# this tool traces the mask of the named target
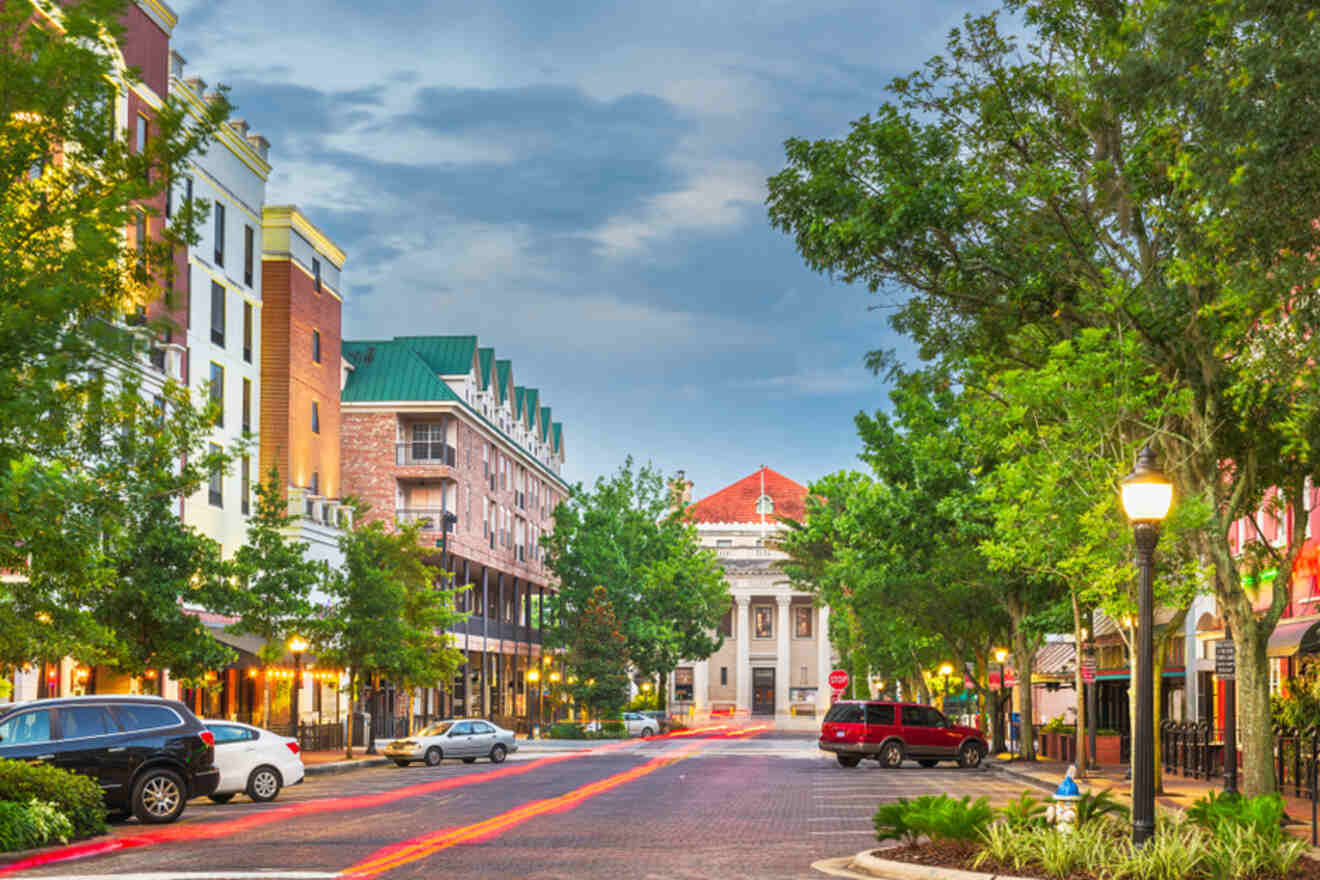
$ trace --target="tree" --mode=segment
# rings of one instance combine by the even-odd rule
[[[1227,0],[1209,13],[1198,4],[1120,4],[1063,0],[1007,0],[1029,34],[1022,43],[1000,32],[995,16],[972,17],[950,37],[948,54],[890,85],[894,101],[857,121],[845,140],[787,143],[789,167],[770,181],[771,221],[792,234],[810,265],[871,287],[902,286],[906,298],[892,320],[918,342],[922,355],[986,377],[1007,369],[1046,370],[1055,345],[1094,330],[1129,348],[1134,364],[1169,392],[1158,418],[1144,424],[1144,435],[1154,438],[1182,502],[1194,499],[1206,514],[1194,538],[1200,555],[1214,563],[1214,594],[1238,641],[1245,793],[1272,791],[1266,643],[1285,605],[1305,529],[1281,547],[1256,539],[1240,554],[1229,540],[1230,527],[1267,506],[1301,525],[1313,508],[1320,406],[1313,367],[1320,350],[1320,298],[1314,262],[1320,231],[1312,220],[1320,181],[1320,150],[1305,119],[1320,78],[1315,46],[1320,22],[1307,5]],[[1268,607],[1258,607],[1246,582],[1270,568],[1277,572]]]
[[[289,534],[299,518],[288,513],[288,504],[281,489],[278,470],[272,466],[265,481],[257,484],[255,511],[248,523],[246,542],[233,554],[232,567],[240,586],[235,592],[233,612],[238,620],[228,627],[229,632],[251,634],[263,640],[258,659],[267,666],[275,665],[285,656],[287,639],[308,630],[314,611],[311,596],[313,589],[327,581],[330,573],[323,562],[306,558],[307,545],[292,538]],[[268,726],[271,700],[269,679],[264,682],[262,726]]]
[[[683,519],[681,510],[671,506],[665,479],[649,465],[634,473],[631,457],[611,478],[599,478],[590,492],[578,484],[554,513],[555,528],[545,540],[549,566],[561,582],[558,592],[549,599],[555,623],[546,634],[547,646],[567,647],[574,641],[580,616],[595,598],[597,588],[603,588],[625,636],[628,655],[644,675],[665,676],[683,659],[704,659],[718,649],[722,639],[711,634],[732,602],[722,572],[710,550],[700,547],[694,527]]]
[[[599,585],[588,596],[569,633],[565,656],[565,665],[569,675],[566,688],[576,701],[585,708],[592,719],[614,718],[628,700],[628,664],[630,660],[626,635],[622,632],[608,590]]]
[[[418,542],[419,523],[401,525],[398,531],[389,531],[382,520],[365,521],[366,506],[353,499],[346,500],[354,512],[354,525],[340,537],[339,545],[345,559],[342,569],[334,571],[327,585],[331,602],[323,615],[310,626],[313,648],[321,662],[337,665],[347,670],[346,692],[355,706],[363,677],[377,672],[405,685],[451,679],[462,657],[453,649],[447,626],[459,618],[453,610],[453,592],[436,586],[442,572],[425,564],[425,550]],[[351,731],[346,741],[346,755],[351,759],[353,746]]]
[[[173,305],[175,251],[192,240],[203,204],[178,205],[167,227],[157,221],[165,187],[225,119],[229,106],[223,99],[189,122],[184,105],[173,97],[155,111],[147,147],[130,152],[124,133],[113,126],[115,103],[137,79],[117,60],[123,0],[95,0],[47,7],[21,0],[0,6],[0,39],[11,50],[0,54],[0,244],[0,498],[0,568],[26,575],[0,588],[0,635],[5,663],[70,655],[88,662],[111,662],[129,674],[172,661],[181,676],[226,656],[181,608],[180,599],[199,597],[193,580],[212,582],[213,549],[195,533],[168,522],[174,501],[195,488],[198,468],[223,463],[197,454],[181,474],[168,474],[206,429],[186,391],[168,383],[160,395],[166,414],[146,412],[138,385],[140,369],[161,325],[133,327],[121,320],[157,298]],[[161,431],[163,441],[102,446],[107,424],[142,439]],[[124,233],[144,211],[153,233],[143,242]],[[105,393],[108,379],[138,394]]]

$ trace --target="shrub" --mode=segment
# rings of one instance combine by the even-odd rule
[[[106,811],[100,786],[91,778],[46,765],[31,765],[18,761],[0,759],[0,801],[18,802],[22,806],[34,801],[51,804],[71,822],[74,836],[81,837],[104,832],[106,828]]]
[[[1097,794],[1088,792],[1082,794],[1076,804],[1077,823],[1083,825],[1106,815],[1125,817],[1130,814],[1127,806],[1115,800],[1111,789],[1105,789]]]
[[[923,835],[935,840],[970,842],[981,840],[995,815],[985,796],[972,803],[970,796],[956,799],[943,795],[925,795],[910,801],[902,797],[896,803],[880,805],[875,815],[874,824],[878,840],[896,839],[912,841]]]
[[[1048,807],[1039,799],[1024,791],[1019,798],[1010,801],[998,811],[1008,827],[1014,830],[1023,830],[1033,827],[1041,827],[1045,825],[1044,815]]]
[[[33,800],[27,804],[0,800],[0,851],[8,852],[33,848],[56,842],[66,844],[75,832],[69,819],[52,804]]]
[[[627,736],[627,729],[624,721],[615,720],[602,722],[601,731],[604,737],[611,738],[618,738]]]
[[[549,725],[547,737],[558,739],[584,739],[588,737],[582,725],[570,722],[557,722]]]

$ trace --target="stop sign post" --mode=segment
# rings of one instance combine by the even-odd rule
[[[828,682],[833,692],[833,697],[837,700],[848,686],[850,680],[847,671],[840,669],[835,669],[828,675]]]

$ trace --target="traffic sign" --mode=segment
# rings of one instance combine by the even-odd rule
[[[1005,669],[1004,676],[1004,686],[1008,688],[1016,687],[1018,683],[1015,670],[1011,669]]]
[[[1215,652],[1215,675],[1222,681],[1235,680],[1235,643],[1231,640],[1221,640],[1216,643]]]
[[[845,670],[839,669],[835,669],[828,675],[828,682],[831,688],[840,692],[846,689],[849,683],[849,675]]]

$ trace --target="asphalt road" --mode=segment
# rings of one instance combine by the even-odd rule
[[[885,771],[870,763],[847,770],[816,749],[813,738],[767,731],[739,738],[688,737],[628,743],[583,754],[519,753],[502,765],[446,763],[437,768],[370,768],[338,776],[314,778],[283,793],[274,804],[251,804],[243,795],[223,807],[202,799],[190,803],[184,820],[164,829],[145,828],[132,821],[116,825],[108,841],[120,849],[14,873],[0,866],[0,876],[233,880],[256,876],[294,880],[344,876],[398,878],[460,877],[465,878],[820,878],[809,866],[819,859],[856,852],[874,843],[869,820],[878,801],[925,793],[986,794],[999,803],[1024,789],[985,771],[964,771],[950,765]]]

